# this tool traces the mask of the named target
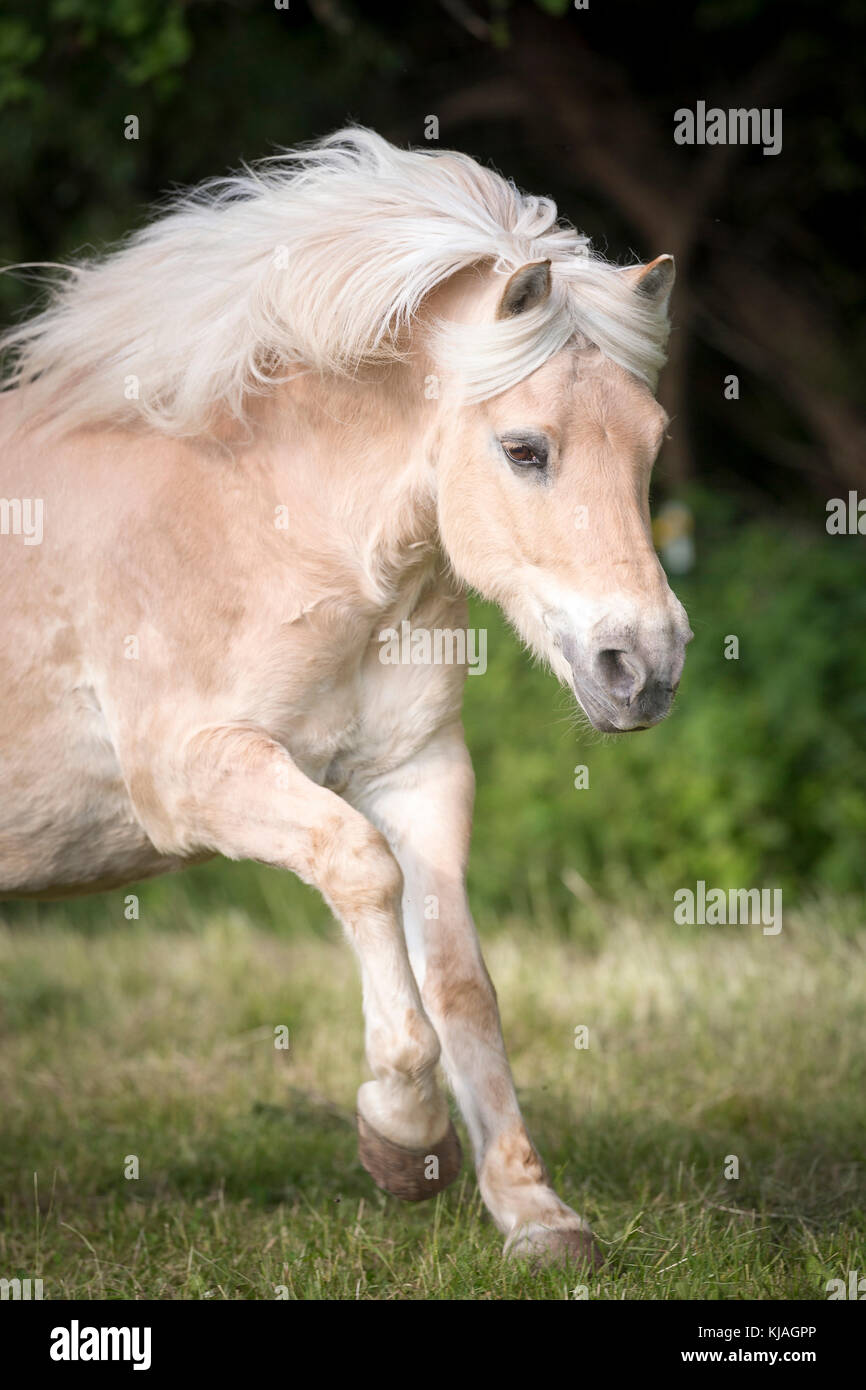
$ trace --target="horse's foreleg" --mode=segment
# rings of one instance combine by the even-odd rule
[[[467,902],[464,881],[469,844],[474,783],[470,760],[459,725],[442,732],[416,757],[358,802],[389,840],[404,875],[403,918],[412,965],[421,988],[424,1005],[441,1041],[443,1063],[471,1136],[482,1196],[496,1223],[506,1235],[506,1253],[564,1259],[597,1265],[601,1260],[587,1224],[559,1199],[532,1143],[519,1110],[503,1041],[495,992],[486,969]]]
[[[150,832],[171,842],[174,851],[213,850],[234,859],[252,859],[292,871],[320,890],[342,924],[358,955],[362,975],[367,1057],[375,1079],[360,1087],[358,1102],[361,1157],[377,1183],[409,1199],[431,1196],[456,1176],[460,1159],[459,1146],[435,1072],[440,1052],[437,1036],[425,1013],[407,955],[400,915],[402,873],[384,838],[361,813],[302,774],[285,750],[264,732],[248,728],[214,728],[198,734],[185,745],[180,786],[173,788],[169,824]]]

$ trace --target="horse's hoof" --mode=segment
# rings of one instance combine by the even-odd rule
[[[511,1258],[527,1260],[536,1267],[566,1266],[574,1270],[581,1268],[584,1273],[594,1273],[604,1265],[604,1257],[588,1226],[584,1225],[561,1228],[546,1226],[540,1223],[531,1223],[517,1229],[509,1238],[505,1246],[505,1254]]]
[[[450,1120],[446,1132],[436,1144],[416,1149],[404,1148],[384,1138],[373,1129],[358,1111],[359,1155],[362,1164],[378,1186],[390,1194],[407,1201],[421,1201],[434,1196],[452,1183],[458,1175],[461,1166],[462,1152],[458,1136]]]

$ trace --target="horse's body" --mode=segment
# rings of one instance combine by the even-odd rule
[[[455,1176],[460,1154],[435,1073],[440,1054],[471,1135],[483,1196],[512,1249],[594,1256],[586,1225],[553,1193],[518,1112],[492,991],[464,895],[474,777],[459,725],[464,667],[383,663],[381,634],[408,620],[416,631],[465,628],[465,584],[494,599],[602,729],[643,728],[668,712],[689,631],[648,540],[647,484],[665,421],[646,384],[658,363],[672,269],[669,258],[622,272],[590,258],[580,237],[553,227],[555,209],[522,197],[463,157],[400,154],[364,131],[309,157],[304,174],[174,214],[130,248],[74,281],[49,313],[11,336],[21,355],[15,389],[0,399],[0,474],[4,498],[42,502],[42,543],[1,535],[0,893],[51,896],[106,889],[220,853],[288,868],[319,888],[343,924],[361,959],[371,1080],[358,1093],[362,1159],[379,1184],[409,1199],[433,1194]],[[190,274],[189,305],[171,299],[171,252]],[[344,228],[320,229],[328,196],[344,211]],[[306,326],[281,345],[279,312]],[[139,323],[127,302],[137,254]],[[295,227],[282,245],[279,197]],[[175,350],[170,331],[182,335],[188,308],[191,342]],[[273,265],[287,251],[282,288]]]
[[[328,467],[302,467],[290,481],[264,456],[249,476],[239,458],[164,438],[82,433],[41,450],[32,438],[7,443],[2,474],[11,496],[36,495],[43,501],[45,541],[31,547],[11,535],[0,548],[5,656],[0,681],[4,711],[0,887],[7,894],[59,896],[111,886],[178,867],[209,847],[179,841],[176,814],[160,832],[159,750],[176,757],[175,739],[217,723],[263,728],[284,746],[305,778],[343,793],[368,769],[381,773],[406,761],[442,722],[459,717],[464,670],[456,665],[395,667],[380,662],[378,634],[407,617],[435,628],[465,628],[465,600],[433,549],[433,516],[420,521],[395,485],[391,455],[354,471],[351,440],[336,440],[332,421],[322,414],[357,389],[330,382],[317,405],[310,389],[292,388],[304,401],[278,405],[282,428],[296,429],[308,465],[319,422]],[[374,388],[361,393],[361,410],[376,409]],[[382,529],[382,549],[362,554]],[[0,432],[14,401],[0,406]]]

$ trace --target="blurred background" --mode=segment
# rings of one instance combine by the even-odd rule
[[[473,621],[489,630],[487,675],[467,682],[466,721],[479,781],[471,889],[482,925],[539,912],[562,923],[611,903],[647,900],[667,916],[673,890],[701,878],[713,885],[783,887],[787,904],[859,895],[866,880],[866,536],[827,534],[827,502],[866,489],[866,413],[859,388],[866,372],[862,222],[866,112],[861,56],[866,38],[865,5],[848,0],[824,8],[806,0],[703,0],[695,5],[593,4],[580,11],[568,0],[445,0],[409,6],[347,0],[292,0],[287,9],[259,0],[6,0],[0,24],[0,262],[58,260],[100,248],[144,221],[150,202],[169,191],[357,120],[400,143],[424,144],[427,117],[439,119],[439,146],[464,149],[531,191],[555,196],[561,211],[615,261],[673,253],[679,263],[671,351],[661,396],[674,421],[653,484],[658,543],[696,632],[675,712],[667,723],[640,738],[608,741],[577,727],[566,695],[529,663],[495,613],[476,603]],[[164,919],[231,900],[279,932],[300,919],[324,925],[328,913],[303,886],[258,868],[215,863],[180,878],[141,886],[142,906]],[[782,108],[783,148],[775,157],[749,146],[684,147],[673,143],[673,111],[701,100],[709,106]],[[7,322],[36,302],[34,279],[20,274],[0,277],[0,314]],[[118,913],[115,894],[64,908],[81,926]],[[139,139],[123,138],[128,115],[139,117]],[[45,907],[12,907],[8,916],[40,916]],[[588,768],[589,789],[575,789],[575,767]],[[731,635],[739,640],[739,659],[724,656]]]

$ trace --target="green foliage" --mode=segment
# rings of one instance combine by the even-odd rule
[[[488,674],[468,681],[466,724],[479,775],[472,880],[476,901],[502,910],[514,899],[528,906],[540,892],[564,910],[570,895],[561,878],[576,870],[596,894],[621,901],[638,886],[648,888],[662,907],[675,889],[702,879],[716,887],[776,886],[795,896],[823,886],[853,893],[866,887],[866,747],[866,649],[858,636],[866,629],[862,538],[798,534],[780,525],[745,523],[723,533],[709,517],[699,532],[699,564],[688,580],[673,581],[696,631],[675,708],[667,722],[645,733],[612,739],[572,729],[570,698],[556,696],[549,676],[531,668],[496,612],[479,604],[472,621],[489,629]],[[575,790],[573,769],[580,764],[589,769],[589,789]],[[739,638],[739,660],[725,660],[725,638]]]
[[[557,17],[565,15],[572,8],[572,0],[535,0],[540,10]]]
[[[160,81],[186,61],[192,49],[183,6],[170,0],[112,0],[108,5],[99,0],[56,0],[50,5],[39,7],[17,5],[20,13],[0,22],[0,106],[15,102],[30,108],[28,114],[35,117],[48,95],[44,79],[60,58],[72,59],[79,74],[94,60],[101,65],[110,57],[114,80],[134,86]],[[32,66],[40,59],[45,59],[40,73],[35,73]]]

